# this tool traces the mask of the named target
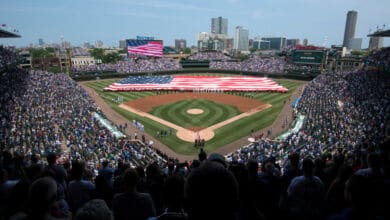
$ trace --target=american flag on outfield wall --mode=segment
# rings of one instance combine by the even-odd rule
[[[128,43],[128,54],[131,55],[131,54],[136,55],[149,56],[158,57],[162,57],[163,53],[163,46],[161,41],[156,41],[136,40],[129,40]]]
[[[104,88],[107,91],[131,91],[154,90],[168,90],[191,91],[259,91],[282,92],[288,92],[288,89],[278,84],[270,78],[262,77],[253,77],[249,76],[233,77],[203,76],[195,76],[171,75],[169,76],[133,76],[123,79]]]

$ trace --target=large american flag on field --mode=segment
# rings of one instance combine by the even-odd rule
[[[160,90],[196,91],[258,91],[281,92],[288,92],[288,89],[278,84],[270,78],[264,77],[242,76],[231,76],[227,77],[213,76],[201,76],[179,75],[169,75],[167,76],[133,76],[123,79],[104,88],[107,91],[127,91]]]
[[[129,40],[127,41],[128,49],[128,53],[129,55],[133,55],[140,56],[138,55],[145,56],[162,57],[163,53],[163,46],[162,41],[156,41],[138,40]]]

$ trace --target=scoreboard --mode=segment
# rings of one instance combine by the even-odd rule
[[[325,62],[327,52],[323,50],[294,50],[292,54],[292,62],[298,64],[315,64],[319,65]]]

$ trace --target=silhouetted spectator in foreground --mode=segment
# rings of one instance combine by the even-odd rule
[[[108,185],[103,176],[97,176],[95,179],[95,189],[92,194],[92,198],[104,200],[107,205],[107,206],[111,207],[113,195],[113,191]]]
[[[74,218],[74,220],[112,220],[114,219],[112,214],[110,210],[104,200],[98,199],[93,199],[95,200],[91,200],[85,204],[79,209]]]
[[[130,168],[125,171],[123,181],[126,191],[122,193],[115,195],[112,204],[113,204],[112,209],[116,220],[123,220],[127,219],[136,220],[144,220],[148,218],[157,215],[154,206],[153,201],[150,195],[146,193],[138,193],[136,190],[136,185],[138,181],[138,175],[135,169]]]
[[[154,219],[157,220],[184,220],[188,219],[188,215],[184,211],[183,207],[184,197],[184,182],[185,184],[184,178],[180,175],[172,175],[167,178],[164,185],[163,192],[163,196],[164,206],[165,210],[163,214],[155,218],[151,218],[150,220]]]
[[[345,198],[350,204],[350,206],[346,208],[339,214],[331,216],[328,220],[358,220],[362,219],[369,220],[380,220],[385,219],[377,211],[376,203],[379,197],[380,196],[375,193],[376,189],[374,189],[375,185],[371,178],[360,175],[352,175],[346,183],[345,194]]]
[[[109,161],[105,160],[102,163],[102,168],[98,171],[99,175],[103,176],[110,188],[112,188],[113,184],[113,180],[114,170],[110,167],[109,166]]]
[[[72,174],[75,179],[69,183],[68,192],[69,190],[69,200],[72,211],[74,213],[82,206],[92,198],[92,194],[95,188],[95,186],[92,182],[84,180],[82,178],[84,172],[85,166],[83,162],[75,161],[72,164]]]
[[[307,158],[302,162],[303,175],[294,178],[291,182],[287,190],[289,202],[289,208],[291,215],[297,219],[320,219],[323,215],[322,211],[323,205],[322,207],[324,196],[324,185],[320,179],[316,176],[313,176],[314,163],[311,159]]]
[[[34,182],[33,182],[29,190],[28,201],[28,211],[27,217],[23,218],[16,218],[19,219],[25,219],[32,220],[39,219],[44,220],[55,219],[51,213],[56,205],[57,187],[55,180],[50,177],[45,177],[38,179]]]
[[[353,173],[352,167],[344,164],[339,168],[337,177],[334,179],[329,188],[326,195],[326,200],[328,204],[328,208],[330,213],[337,213],[341,211],[347,206],[347,202],[344,197],[345,185],[347,181],[351,176]]]
[[[65,191],[67,187],[66,188],[67,173],[65,169],[62,165],[58,165],[57,163],[57,159],[58,155],[55,153],[50,153],[47,155],[47,159],[48,165],[45,169],[49,169],[54,171],[55,175],[55,179],[57,182],[57,183],[61,184]]]
[[[195,169],[189,174],[185,187],[185,196],[188,203],[188,209],[189,219],[223,219],[225,220],[236,219],[236,212],[239,205],[238,198],[238,185],[236,180],[232,173],[229,171],[222,165],[216,162],[206,161],[199,167]]]

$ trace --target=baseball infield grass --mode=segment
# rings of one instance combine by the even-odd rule
[[[234,141],[250,134],[252,129],[256,131],[271,125],[282,109],[286,101],[296,89],[305,83],[281,79],[274,80],[290,90],[286,93],[269,93],[255,92],[251,94],[254,98],[272,105],[272,107],[248,117],[236,121],[214,131],[215,135],[213,139],[207,141],[204,148],[206,152],[210,152]],[[195,127],[193,126],[207,127],[232,117],[240,113],[235,107],[216,103],[206,100],[196,99],[198,100],[185,100],[157,107],[153,109],[150,113],[183,127]],[[134,114],[119,107],[118,97],[123,97],[123,102],[134,100],[139,98],[158,94],[155,92],[103,92],[103,88],[118,80],[105,80],[103,81],[90,82],[86,84],[95,90],[112,108],[130,121],[136,120],[145,125],[145,132],[157,138],[163,143],[177,153],[187,155],[192,155],[196,154],[200,151],[192,145],[194,144],[180,140],[174,135],[169,135],[160,139],[156,135],[162,130],[169,131],[170,128],[154,121]],[[199,108],[205,111],[210,111],[204,119],[201,115],[188,115],[184,113],[191,105],[195,108]],[[243,95],[243,92],[236,92],[237,95]],[[209,119],[213,116],[212,120]]]
[[[206,128],[215,124],[216,124],[241,113],[237,108],[233,106],[215,103],[215,102],[203,99],[190,99],[188,100],[184,100],[169,104],[156,107],[149,113],[170,122],[185,128],[198,127]],[[196,114],[188,114],[186,111],[190,109],[200,109],[204,111],[202,114],[194,115]]]

